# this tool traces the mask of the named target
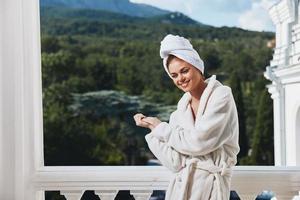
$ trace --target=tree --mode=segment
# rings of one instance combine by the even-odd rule
[[[59,39],[58,41],[57,37],[53,36],[45,36],[41,38],[41,48],[42,52],[47,53],[54,53],[61,49],[61,47],[59,43]]]
[[[238,158],[241,158],[247,156],[248,150],[248,139],[246,131],[246,120],[244,104],[242,89],[241,85],[241,81],[238,76],[236,72],[233,72],[231,75],[229,82],[231,87],[232,91],[236,104],[238,113],[239,129],[239,139],[240,151],[238,155]]]
[[[274,163],[274,150],[273,127],[273,111],[272,102],[266,90],[263,90],[260,94],[259,103],[257,111],[256,123],[253,141],[252,145],[252,152],[250,156],[251,160],[252,163],[258,165],[273,165]]]

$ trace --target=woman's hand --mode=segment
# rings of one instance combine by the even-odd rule
[[[151,126],[149,128],[152,130],[158,125],[162,122],[157,118],[155,117],[146,117],[142,119],[144,120],[143,121],[149,124],[151,124]]]
[[[148,123],[143,121],[144,117],[145,118],[147,117],[145,116],[141,113],[137,113],[139,114],[135,114],[133,118],[134,118],[136,125],[142,127],[146,128],[150,128],[151,127],[148,127],[152,125]]]
[[[155,117],[147,117],[140,113],[134,115],[134,119],[136,123],[136,125],[141,127],[148,128],[152,130],[160,123],[162,122],[157,118]]]

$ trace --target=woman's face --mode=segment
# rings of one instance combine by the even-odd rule
[[[201,72],[190,64],[176,57],[169,62],[168,69],[174,83],[178,88],[185,92],[191,92],[197,90],[204,82]]]

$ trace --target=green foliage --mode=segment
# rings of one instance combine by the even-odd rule
[[[265,89],[261,91],[257,97],[258,104],[256,118],[255,123],[256,121],[250,155],[245,159],[243,161],[244,164],[261,165],[267,165],[274,164],[274,150],[273,127],[273,112],[272,101],[269,95]],[[260,85],[264,82],[262,81],[257,83]]]
[[[240,151],[238,155],[238,158],[241,158],[247,156],[248,150],[248,138],[246,130],[246,119],[245,112],[244,101],[241,84],[241,81],[236,72],[233,72],[229,80],[229,83],[233,93],[237,109],[238,113],[239,129],[239,139]]]

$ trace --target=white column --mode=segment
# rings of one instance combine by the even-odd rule
[[[295,121],[294,122],[296,123],[294,123],[296,127],[295,127],[296,143],[296,166],[300,166],[300,107],[299,107],[296,113]],[[299,200],[300,198],[300,193],[299,195]]]
[[[15,157],[16,139],[16,126],[14,118],[16,117],[14,96],[15,90],[16,68],[20,63],[20,59],[18,47],[21,47],[18,43],[19,41],[16,37],[15,29],[18,27],[17,18],[20,17],[20,12],[17,11],[13,17],[12,8],[14,3],[8,0],[3,1],[1,1],[0,12],[0,16],[1,22],[0,26],[1,38],[0,44],[1,54],[1,72],[0,76],[1,86],[1,92],[0,96],[1,100],[0,110],[1,108],[0,117],[1,121],[0,138],[0,167],[1,171],[0,186],[0,197],[4,199],[17,199],[16,189],[16,161]],[[19,181],[23,183],[23,177],[19,177]],[[16,5],[16,11],[20,7]],[[22,171],[22,168],[18,169]]]
[[[0,65],[1,69],[0,80],[0,121],[0,172],[1,176],[0,181],[0,195],[1,199],[17,200],[40,199],[44,198],[43,192],[39,191],[35,191],[33,182],[34,172],[43,164],[41,139],[36,132],[41,134],[41,98],[40,81],[36,78],[40,79],[39,63],[40,47],[39,49],[38,1],[34,0],[2,0],[0,8],[0,52],[1,56]]]
[[[276,84],[274,82],[273,84],[268,86],[268,91],[271,95],[271,97],[273,100],[273,107],[274,127],[274,148],[275,166],[281,166],[286,165],[285,137],[284,130],[284,113],[282,113],[282,108],[284,99],[283,98],[282,92],[278,85],[274,85]]]

